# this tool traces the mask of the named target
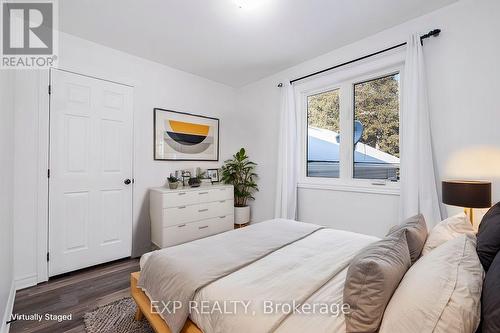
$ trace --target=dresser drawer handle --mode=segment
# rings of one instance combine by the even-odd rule
[[[187,226],[185,225],[187,224],[184,224],[176,226],[179,228]]]
[[[219,216],[220,219],[222,219],[226,217],[227,216]]]
[[[198,212],[205,212],[209,210],[207,209],[200,209],[202,210],[198,210]]]
[[[227,200],[222,200],[218,202],[223,203]]]
[[[185,192],[181,192],[177,194],[179,195],[179,196],[188,194]]]
[[[208,228],[208,225],[204,226],[200,226],[198,229],[200,230],[203,229]]]
[[[184,209],[187,207],[185,206],[180,206],[176,208],[180,209]]]
[[[208,194],[208,192],[200,192],[197,194],[201,195]]]

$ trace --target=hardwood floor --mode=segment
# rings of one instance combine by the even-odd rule
[[[33,287],[21,290],[16,293],[13,314],[72,314],[72,320],[59,323],[55,321],[16,321],[11,324],[10,333],[23,332],[52,333],[67,332],[74,333],[85,332],[83,321],[83,315],[99,306],[109,303],[124,297],[130,296],[130,273],[139,270],[139,259],[125,259],[97,266],[53,278],[46,282]]]

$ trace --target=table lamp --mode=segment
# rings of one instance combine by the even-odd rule
[[[457,180],[442,181],[442,203],[450,205],[464,207],[464,211],[469,217],[472,224],[473,224],[473,208],[487,208],[491,207],[491,182],[481,181]]]

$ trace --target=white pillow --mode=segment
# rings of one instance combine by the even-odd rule
[[[408,271],[399,285],[386,308],[379,333],[403,332],[407,333],[440,332],[468,333],[475,332],[479,324],[480,318],[480,301],[484,272],[476,252],[474,240],[466,235],[461,235],[437,248],[427,255],[419,259]]]
[[[469,235],[475,239],[475,232],[471,223],[468,217],[463,212],[456,215],[448,218],[442,221],[433,228],[430,232],[427,239],[422,252],[422,256],[427,254],[431,251],[444,243],[461,235],[465,234]]]

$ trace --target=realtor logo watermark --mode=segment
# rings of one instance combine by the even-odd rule
[[[33,69],[48,68],[56,65],[58,40],[57,27],[57,2],[54,0],[33,1],[27,2],[15,1],[7,1],[3,0],[1,4],[2,31],[1,35],[1,39],[2,50],[0,67],[4,69]]]

